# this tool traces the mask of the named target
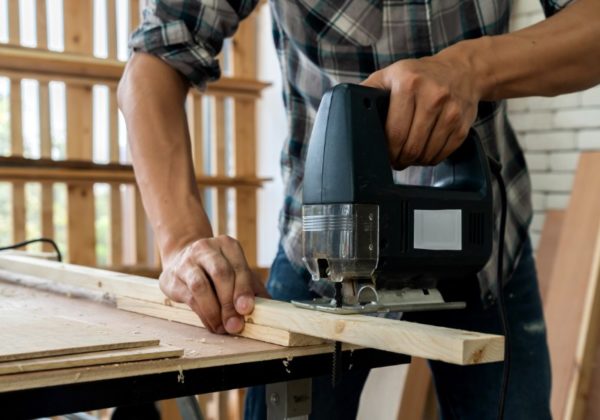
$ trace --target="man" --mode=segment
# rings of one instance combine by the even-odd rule
[[[513,339],[513,361],[506,417],[512,419],[549,418],[550,368],[543,317],[527,230],[531,215],[529,179],[523,156],[507,119],[504,99],[535,95],[550,96],[583,89],[600,82],[600,4],[599,0],[541,0],[548,20],[508,35],[509,0],[421,0],[413,1],[371,0],[272,0],[274,38],[283,71],[284,98],[291,129],[282,153],[282,168],[287,192],[280,218],[281,244],[268,284],[268,290],[275,299],[309,298],[309,277],[301,264],[301,196],[304,158],[315,113],[324,90],[340,82],[359,83],[392,91],[386,129],[392,167],[422,174],[428,170],[412,166],[437,164],[458,147],[474,125],[488,153],[502,163],[509,200],[504,272],[505,293]],[[163,292],[174,300],[188,303],[213,333],[237,333],[244,327],[243,315],[251,313],[255,295],[264,295],[263,286],[251,276],[239,242],[226,236],[214,237],[194,183],[184,103],[189,85],[200,88],[220,75],[215,57],[223,41],[254,8],[258,0],[165,0],[153,2],[131,40],[133,52],[119,88],[119,102],[127,123],[134,166],[143,201],[159,243],[164,270],[159,282]],[[500,386],[502,364],[462,368],[437,363],[431,365],[443,418],[494,419]],[[440,315],[433,312],[411,318],[442,325],[500,332],[494,292],[494,259],[462,293],[468,293],[468,309]],[[358,372],[345,378],[341,387],[332,391],[327,379],[315,380],[313,412],[315,418],[353,418],[367,372]],[[251,390],[246,415],[256,419],[264,415],[263,397],[259,388]]]

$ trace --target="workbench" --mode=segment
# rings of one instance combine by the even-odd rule
[[[332,344],[297,347],[283,347],[240,337],[216,335],[200,328],[119,310],[104,301],[96,301],[72,295],[66,296],[4,281],[0,272],[0,308],[30,311],[36,314],[50,314],[103,326],[122,332],[145,337],[160,338],[161,342],[184,349],[184,357],[178,358],[54,370],[0,376],[0,407],[5,418],[25,418],[49,416],[127,404],[171,398],[330,374],[332,366]],[[343,370],[381,367],[410,362],[409,356],[369,349],[347,348],[343,353]]]

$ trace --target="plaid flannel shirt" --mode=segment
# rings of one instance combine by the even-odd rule
[[[308,142],[316,111],[323,93],[336,84],[344,82],[359,83],[373,72],[402,59],[430,56],[460,40],[507,33],[510,13],[510,0],[276,0],[270,0],[273,19],[273,36],[282,70],[284,100],[289,122],[289,133],[281,154],[281,164],[285,189],[285,197],[280,216],[280,228],[283,246],[288,257],[296,265],[301,266],[302,235],[301,216],[303,171]],[[221,48],[224,39],[233,35],[240,21],[251,13],[259,0],[153,0],[145,10],[142,25],[131,35],[130,46],[134,51],[143,51],[158,56],[184,75],[191,84],[201,89],[220,76],[219,64],[215,58]],[[508,196],[508,213],[504,255],[504,279],[508,281],[520,256],[522,246],[527,237],[532,211],[530,199],[530,181],[523,154],[507,118],[505,101],[480,103],[475,127],[487,152],[501,163]],[[482,297],[489,302],[494,300],[496,257],[492,258],[479,275]],[[551,15],[565,6],[571,0],[541,0],[545,15]],[[430,179],[429,168],[410,168],[404,172],[411,178]],[[499,214],[498,190],[495,185],[495,211]],[[494,257],[498,247],[494,240]]]

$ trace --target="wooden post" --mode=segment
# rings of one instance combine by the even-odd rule
[[[68,185],[68,238],[70,257],[70,261],[85,265],[95,265],[95,215],[93,186]],[[67,134],[67,158],[92,160],[92,86],[71,85],[66,86]],[[75,53],[91,55],[93,47],[92,36],[93,21],[92,14],[92,3],[88,1],[74,0],[64,0],[64,25],[65,51]]]

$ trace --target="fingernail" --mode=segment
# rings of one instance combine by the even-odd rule
[[[242,320],[240,317],[230,317],[226,322],[226,330],[230,333],[237,333],[241,331],[243,327]]]
[[[236,309],[238,312],[246,314],[247,313],[253,308],[253,305],[254,299],[249,296],[245,295],[244,295],[237,297],[236,304]]]
[[[227,331],[226,330],[222,324],[220,325],[218,325],[220,326],[216,328],[216,333],[221,334],[226,334]]]

